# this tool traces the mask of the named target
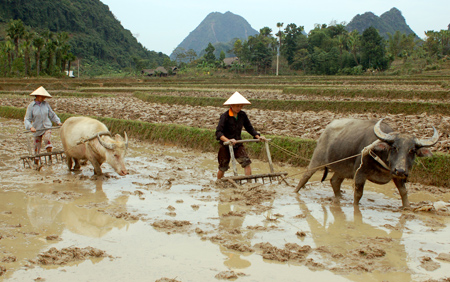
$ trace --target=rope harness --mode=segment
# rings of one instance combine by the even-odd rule
[[[334,164],[350,159],[360,156],[362,156],[361,159],[361,163],[354,175],[355,176],[361,168],[363,164],[363,157],[369,154],[372,158],[378,162],[384,169],[389,170],[390,170],[389,166],[372,151],[375,146],[382,142],[383,141],[377,140],[365,147],[364,147],[361,153],[344,158],[339,160],[322,165],[313,168],[309,168],[305,171],[311,170],[315,170],[326,167],[330,165]],[[297,158],[307,161],[310,161],[310,159],[305,158],[286,149],[276,144],[272,143],[271,145],[284,152],[288,155]],[[288,177],[291,177],[302,173],[304,172],[299,172],[301,173],[294,174]]]

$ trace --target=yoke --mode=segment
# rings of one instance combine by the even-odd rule
[[[265,143],[265,150],[267,158],[269,165],[270,173],[239,176],[237,171],[236,160],[234,153],[233,146],[229,141],[224,143],[224,145],[228,145],[230,153],[231,160],[234,176],[220,178],[223,182],[227,181],[235,185],[237,183],[242,184],[242,181],[246,180],[246,183],[251,182],[253,179],[256,183],[258,179],[261,179],[264,184],[266,179],[271,182],[274,180],[278,180],[280,179],[285,181],[284,178],[288,173],[286,172],[274,172],[274,170],[270,151],[269,144],[270,139],[266,139],[266,141],[261,141],[258,139],[249,139],[245,140],[237,140],[236,143],[261,142]]]

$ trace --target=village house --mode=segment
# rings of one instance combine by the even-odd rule
[[[170,75],[175,75],[177,74],[178,68],[176,67],[171,67],[171,70],[169,75],[169,72],[164,67],[160,66],[155,69],[143,69],[141,72],[142,75],[149,76],[153,76],[166,77]]]

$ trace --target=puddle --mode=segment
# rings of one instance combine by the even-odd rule
[[[80,173],[67,172],[65,164],[59,162],[38,171],[26,168],[19,161],[20,152],[26,152],[18,140],[24,136],[20,121],[0,119],[0,146],[2,153],[0,160],[0,174],[2,187],[0,195],[0,278],[4,281],[29,281],[39,279],[47,281],[109,281],[113,280],[154,281],[165,277],[177,281],[215,281],[219,274],[232,274],[230,280],[245,281],[384,281],[421,281],[449,277],[450,261],[444,259],[450,254],[449,213],[432,211],[426,212],[402,211],[397,189],[392,184],[382,186],[367,184],[360,207],[353,207],[351,181],[344,182],[344,197],[338,205],[332,201],[333,192],[328,182],[320,183],[320,172],[314,176],[311,183],[298,194],[293,193],[294,188],[277,182],[257,187],[253,184],[246,184],[239,189],[215,185],[216,155],[133,140],[126,162],[130,175],[121,178],[106,163],[102,167],[108,177],[94,178],[91,164],[83,166]],[[63,265],[44,265],[33,263],[37,257],[52,248],[59,250],[91,247],[105,252],[107,256],[75,260]],[[410,193],[410,201],[417,206],[422,201],[449,201],[450,193],[435,194],[425,190]],[[275,171],[286,171],[295,177],[287,179],[290,184],[295,185],[300,177],[301,168],[275,165]],[[263,173],[269,170],[267,163],[255,160],[252,166],[253,173]]]

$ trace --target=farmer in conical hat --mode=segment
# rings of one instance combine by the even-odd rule
[[[30,96],[34,96],[34,100],[28,105],[24,119],[24,124],[26,129],[33,132],[34,142],[34,148],[35,154],[39,154],[41,149],[41,144],[43,140],[47,152],[51,152],[53,147],[51,140],[51,130],[44,130],[47,128],[52,128],[52,121],[61,127],[62,124],[59,118],[55,113],[50,106],[45,100],[47,98],[52,98],[52,96],[47,92],[45,88],[41,86],[30,94]],[[36,158],[34,163],[38,164],[40,158]]]
[[[220,120],[216,129],[216,137],[220,142],[221,145],[218,154],[219,170],[217,174],[217,179],[221,179],[229,168],[229,163],[231,158],[228,146],[224,146],[222,143],[230,141],[233,145],[234,153],[236,159],[244,169],[246,175],[251,175],[251,161],[242,143],[236,144],[236,140],[242,140],[241,136],[242,128],[244,127],[248,133],[252,135],[256,139],[267,140],[257,132],[253,127],[246,113],[242,109],[244,105],[252,104],[238,92],[236,92],[222,105],[229,106],[228,110],[220,116]]]

